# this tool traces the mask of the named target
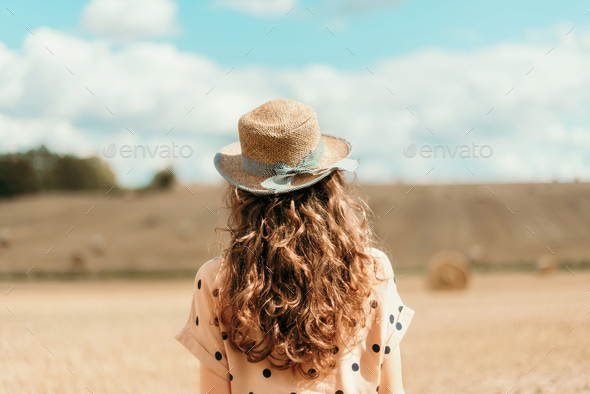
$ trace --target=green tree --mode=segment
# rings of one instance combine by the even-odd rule
[[[19,194],[33,192],[38,190],[37,177],[33,167],[27,158],[20,154],[9,154],[7,155],[0,155],[0,196],[11,196]]]
[[[43,190],[85,190],[108,189],[116,185],[115,176],[108,166],[97,157],[81,158],[70,155],[60,155],[50,152],[44,145],[23,154],[15,153],[0,155],[0,196],[9,196]]]
[[[166,190],[170,189],[173,185],[175,181],[175,177],[173,173],[167,169],[165,170],[161,170],[156,173],[147,189],[160,190]]]

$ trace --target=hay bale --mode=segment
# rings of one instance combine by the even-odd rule
[[[471,274],[470,263],[468,259],[464,254],[454,251],[444,251],[434,254],[430,259],[428,265],[428,276],[430,287],[437,290],[449,290],[456,289],[458,290],[466,288]]]
[[[92,236],[90,242],[91,240],[91,249],[94,254],[99,255],[99,256],[104,254],[106,250],[107,245],[107,241],[103,234],[97,233]]]
[[[159,226],[160,224],[160,217],[155,214],[151,214],[143,218],[142,222],[142,226],[145,228],[154,228]]]
[[[70,258],[71,268],[75,270],[81,270],[86,268],[87,258],[86,254],[83,248],[78,246],[73,249],[71,253]]]
[[[484,262],[485,256],[484,250],[482,246],[477,244],[472,244],[468,249],[468,253],[467,253],[470,260],[476,265],[481,264]]]
[[[195,227],[194,225],[191,221],[187,220],[183,220],[179,223],[178,227],[178,231],[180,235],[182,238],[187,240],[191,238],[193,236]]]
[[[557,260],[554,255],[548,254],[543,255],[538,258],[536,266],[537,272],[541,275],[547,275],[555,273],[558,264]]]
[[[13,242],[13,237],[11,231],[7,228],[2,228],[4,229],[0,229],[0,247],[2,247],[7,248],[11,246]]]

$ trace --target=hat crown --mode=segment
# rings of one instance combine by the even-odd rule
[[[267,102],[240,117],[238,125],[240,144],[242,153],[246,158],[266,164],[272,165],[279,161],[295,167],[302,158],[317,147],[321,139],[321,135],[315,111],[307,105],[296,101],[285,99],[276,99]]]

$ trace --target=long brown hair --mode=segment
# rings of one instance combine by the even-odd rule
[[[272,367],[283,370],[290,368],[294,376],[298,373],[309,379],[327,375],[335,368],[339,346],[352,346],[355,337],[366,324],[368,299],[372,292],[377,278],[378,268],[376,258],[369,252],[373,244],[367,213],[371,212],[363,199],[355,200],[349,192],[350,188],[341,171],[337,170],[318,182],[306,188],[278,195],[257,195],[230,185],[225,196],[225,205],[229,210],[227,226],[217,229],[229,234],[229,245],[222,249],[222,261],[216,284],[217,300],[213,315],[225,328],[228,342],[234,351],[246,353],[248,361],[255,363],[268,358]],[[262,330],[263,340],[257,339],[248,332]],[[304,371],[303,364],[312,366]]]

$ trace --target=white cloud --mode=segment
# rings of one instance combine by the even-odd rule
[[[226,8],[256,16],[264,16],[283,15],[295,6],[299,5],[307,13],[302,3],[297,0],[214,0],[213,5],[220,8]],[[317,4],[309,7],[327,15],[340,14],[357,14],[378,9],[389,8],[398,4],[403,0],[330,0],[321,4]],[[345,29],[346,22],[336,19],[337,23],[332,23],[335,29],[340,31]]]
[[[215,7],[231,9],[253,15],[258,16],[285,15],[293,7],[297,4],[297,0],[216,0],[212,3]]]
[[[176,21],[177,5],[173,0],[91,0],[83,11],[81,21],[82,27],[92,33],[118,40],[125,41],[147,37],[155,37],[172,35],[178,32],[179,28]]]
[[[323,133],[347,137],[355,146],[353,157],[360,158],[363,163],[358,171],[360,181],[391,181],[399,178],[420,182],[441,182],[487,180],[512,181],[590,178],[590,150],[588,105],[590,100],[590,32],[574,31],[561,37],[550,54],[545,55],[551,47],[538,42],[504,43],[468,52],[426,49],[369,65],[374,75],[367,70],[345,71],[326,65],[311,65],[302,69],[271,69],[259,67],[236,67],[227,75],[229,67],[221,66],[206,57],[182,51],[170,44],[142,42],[132,43],[115,50],[107,40],[88,40],[43,27],[26,39],[21,50],[12,50],[0,44],[0,151],[22,149],[44,143],[57,150],[85,154],[93,151],[99,155],[108,143],[168,143],[191,144],[194,150],[193,158],[171,162],[145,159],[133,163],[115,158],[110,160],[123,184],[134,184],[148,178],[148,172],[170,163],[185,180],[218,180],[211,160],[218,148],[237,139],[237,121],[242,114],[272,98],[285,97],[305,102],[315,108]],[[413,141],[419,144],[490,144],[495,154],[489,159],[407,158],[402,155],[403,147]],[[125,175],[133,165],[134,171]]]
[[[82,156],[87,156],[95,153],[95,148],[89,140],[84,130],[74,127],[71,123],[64,119],[38,118],[28,118],[24,119],[5,115],[0,112],[0,152],[23,150],[43,144],[50,148],[50,149],[59,153],[75,153]]]

